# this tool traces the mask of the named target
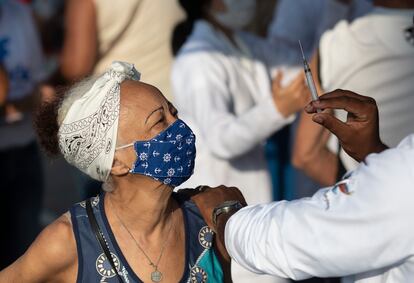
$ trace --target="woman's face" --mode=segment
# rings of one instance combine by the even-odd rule
[[[166,99],[158,89],[153,86],[140,82],[127,80],[121,84],[120,111],[118,134],[117,147],[137,141],[143,141],[148,140],[154,137],[164,130],[170,125],[177,120],[177,111],[173,105]],[[136,154],[132,146],[121,150],[116,151],[116,157],[127,164],[132,164],[136,158]]]

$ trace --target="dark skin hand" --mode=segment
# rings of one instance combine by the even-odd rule
[[[370,97],[363,96],[347,90],[336,90],[320,97],[319,101],[313,101],[305,107],[305,111],[310,114],[314,114],[312,120],[321,125],[337,136],[343,149],[352,157],[359,162],[363,161],[368,154],[373,153],[378,153],[388,148],[387,146],[382,143],[379,133],[379,126],[378,109],[375,100]],[[339,120],[331,112],[326,110],[342,109],[348,112],[346,123]],[[321,113],[316,113],[317,109],[325,110]]]

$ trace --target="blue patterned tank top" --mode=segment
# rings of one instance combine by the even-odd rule
[[[174,193],[173,196],[178,202],[183,211],[186,237],[186,260],[184,273],[180,283],[214,283],[223,282],[223,272],[220,264],[212,246],[213,242],[213,231],[207,226],[195,204],[188,199],[184,199],[180,194]],[[77,283],[84,282],[95,282],[118,283],[115,273],[102,251],[89,224],[85,206],[85,201],[74,205],[70,210],[73,228],[77,245],[78,261],[78,270]],[[97,196],[92,199],[92,205],[95,216],[111,252],[117,269],[122,278],[125,283],[140,283],[142,282],[130,267],[118,245],[107,219],[104,208],[104,202],[105,192]]]

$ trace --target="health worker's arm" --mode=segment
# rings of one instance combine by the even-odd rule
[[[411,218],[414,212],[412,202],[414,195],[412,188],[414,177],[413,163],[414,157],[413,143],[414,137],[410,135],[398,148],[387,150],[380,154],[371,154],[354,172],[351,177],[336,186],[319,190],[313,197],[289,202],[285,201],[246,207],[236,213],[228,220],[225,230],[225,239],[226,247],[231,257],[244,267],[256,273],[262,273],[300,280],[312,277],[338,277],[356,274],[397,264],[414,255],[413,239],[414,231]]]

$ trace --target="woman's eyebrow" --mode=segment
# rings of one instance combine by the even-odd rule
[[[160,110],[163,110],[163,107],[162,106],[152,111],[147,117],[145,121],[145,124],[147,124],[147,122],[151,115],[152,115],[156,112]]]

